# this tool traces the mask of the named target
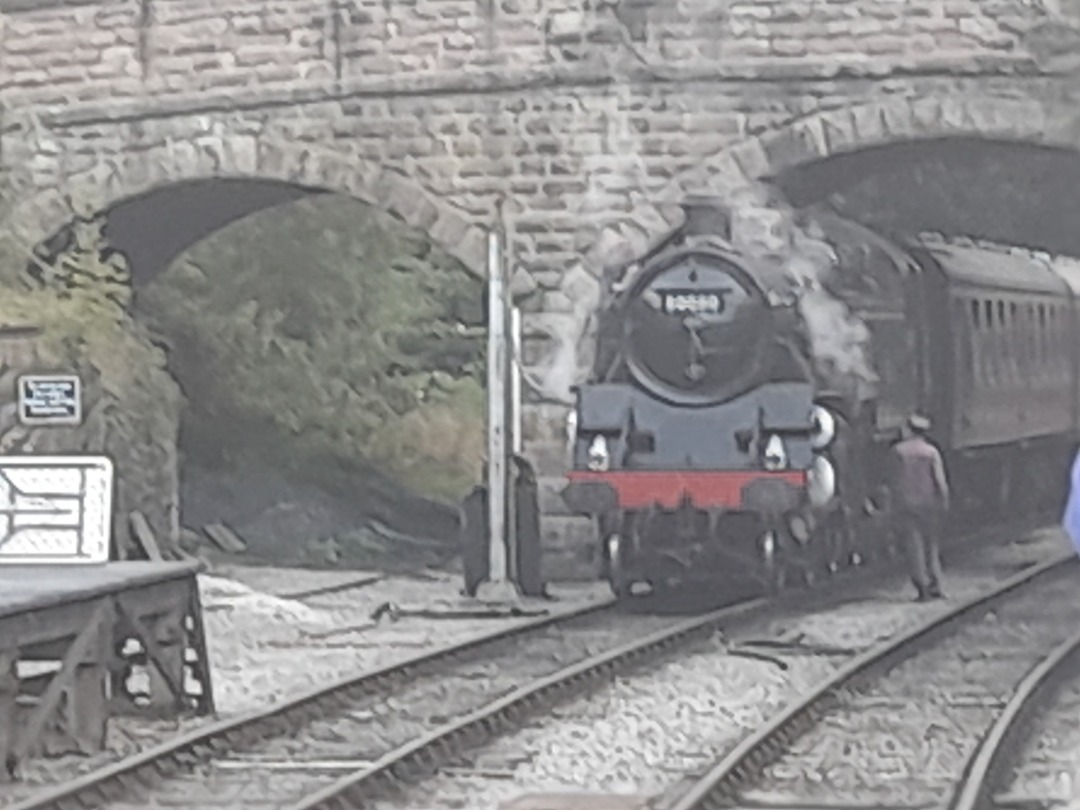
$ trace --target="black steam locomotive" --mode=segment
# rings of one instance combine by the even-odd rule
[[[826,209],[798,212],[795,233],[814,233],[812,245],[828,247],[828,261],[804,259],[802,251],[742,254],[731,243],[729,218],[719,207],[699,201],[686,205],[686,224],[623,272],[628,280],[603,310],[594,380],[576,391],[573,467],[563,498],[574,512],[596,518],[606,576],[617,595],[628,596],[641,583],[657,589],[699,579],[779,589],[892,554],[884,525],[884,459],[908,413],[929,415],[961,508],[986,513],[1035,509],[1060,493],[1080,426],[1079,264],[1072,260],[972,241],[932,237],[891,241]]]

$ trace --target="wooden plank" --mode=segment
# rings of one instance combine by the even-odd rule
[[[39,649],[47,653],[42,645],[59,642],[75,637],[85,624],[85,618],[93,600],[82,599],[37,609],[32,612],[19,613],[0,617],[0,648],[20,646],[24,658],[39,656]],[[167,579],[151,582],[143,582],[135,586],[105,594],[123,602],[144,618],[183,608],[187,605],[190,590],[198,587],[195,574],[189,569],[184,577],[171,576]]]
[[[125,698],[123,683],[123,667],[117,667],[119,674],[114,677],[114,712],[126,714],[160,714],[163,708],[171,714],[188,707],[184,680],[186,649],[192,644],[186,623],[191,607],[191,596],[198,591],[198,579],[193,576],[186,579],[129,590],[117,595],[116,603],[123,608],[116,629],[116,646],[119,650],[127,638],[135,638],[144,651],[136,656],[140,666],[146,666],[150,682],[150,707],[142,707]],[[201,696],[197,706],[202,711]],[[200,683],[206,680],[200,676]]]
[[[188,578],[128,589],[115,595],[116,600],[123,603],[128,612],[133,614],[144,621],[182,609],[186,609],[191,588],[197,587],[197,581],[195,577]]]
[[[195,651],[197,661],[192,668],[196,679],[202,688],[198,700],[198,714],[203,715],[213,715],[216,711],[212,678],[212,668],[209,660],[201,600],[201,596],[197,581],[193,579],[189,594],[188,612],[192,622],[190,645]]]
[[[241,554],[247,551],[246,543],[233,531],[224,524],[218,523],[204,526],[203,531],[210,540],[223,552],[237,554]]]
[[[110,712],[107,691],[109,671],[102,661],[91,665],[77,664],[71,689],[67,725],[69,735],[78,753],[88,755],[102,751],[106,745],[107,724]],[[103,632],[99,634],[99,645],[107,642],[108,634]]]
[[[78,664],[84,660],[91,651],[96,649],[100,643],[100,634],[105,633],[105,623],[112,618],[112,607],[108,601],[102,601],[96,607],[82,631],[74,641],[64,657],[61,669],[55,676],[28,720],[22,733],[18,737],[14,750],[14,756],[16,763],[34,746],[38,743],[46,724],[56,713],[62,694],[71,687],[75,679]]]
[[[15,565],[0,566],[0,618],[46,609],[178,580],[190,579],[205,567],[199,562],[168,562],[136,561],[81,566]]]
[[[184,693],[183,682],[185,645],[183,641],[183,612],[177,619],[179,626],[179,637],[175,641],[159,643],[156,622],[144,622],[130,607],[118,600],[116,605],[121,617],[132,629],[146,652],[148,662],[152,664],[170,692],[174,706],[179,712],[184,709]],[[152,687],[151,696],[152,703],[160,705],[163,701],[159,701]]]
[[[498,810],[647,810],[651,797],[640,795],[614,795],[579,793],[537,793],[523,795],[498,805]]]
[[[213,768],[219,770],[326,772],[349,773],[370,769],[373,764],[371,760],[303,760],[291,759],[287,760],[252,757],[220,759],[214,761]]]
[[[162,561],[163,557],[153,532],[145,516],[137,510],[130,513],[129,520],[132,535],[150,561]]]
[[[0,617],[0,648],[18,647],[24,651],[24,655],[36,654],[37,649],[48,649],[56,646],[52,643],[75,638],[85,626],[87,615],[100,600],[81,601],[60,605],[34,612],[7,617]]]
[[[13,649],[0,650],[0,764],[3,768],[0,772],[0,779],[15,777],[16,747],[17,739],[16,702],[19,686],[16,671],[17,652]]]

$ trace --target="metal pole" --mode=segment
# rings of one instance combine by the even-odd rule
[[[511,388],[511,398],[510,402],[511,414],[512,445],[514,454],[521,454],[523,445],[522,432],[522,380],[523,370],[521,362],[522,340],[522,331],[521,312],[519,308],[513,307],[510,312],[510,326],[512,353]]]
[[[488,236],[488,271],[489,285],[487,373],[488,424],[488,486],[490,561],[489,582],[503,584],[508,578],[508,563],[506,550],[507,458],[507,388],[506,384],[507,354],[505,278],[499,234],[493,230]]]

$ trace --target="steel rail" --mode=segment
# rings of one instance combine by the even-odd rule
[[[439,764],[452,756],[463,747],[481,744],[544,703],[551,704],[570,696],[586,685],[614,672],[660,657],[675,645],[688,642],[700,634],[713,631],[720,622],[738,617],[774,603],[765,598],[757,598],[722,608],[653,633],[646,637],[586,659],[521,687],[459,719],[446,724],[391,751],[364,770],[344,777],[293,806],[289,810],[338,810],[359,806],[384,790],[391,789],[419,772],[437,770]]]
[[[612,596],[567,612],[534,619],[450,646],[422,653],[399,662],[345,677],[331,684],[317,687],[279,703],[186,732],[145,750],[5,806],[2,810],[68,810],[72,808],[96,809],[119,793],[141,785],[144,776],[171,777],[232,748],[287,733],[290,728],[321,716],[324,710],[332,711],[338,701],[357,698],[408,678],[410,671],[424,665],[446,662],[476,649],[566,621],[617,607],[617,599]],[[825,581],[807,590],[798,590],[728,606],[695,620],[700,626],[723,618],[766,605],[782,608],[800,604],[806,609],[832,600]],[[1031,529],[1031,525],[985,528],[962,538],[954,545],[962,557],[967,557],[967,548],[972,540],[990,540]],[[868,566],[860,577],[853,571],[834,580],[832,584],[867,586],[892,577],[885,566]]]
[[[412,671],[424,665],[447,662],[485,646],[613,608],[618,600],[611,596],[565,612],[527,620],[522,623],[409,657],[401,661],[361,672],[304,692],[278,703],[215,722],[169,739],[162,743],[7,806],[3,810],[65,810],[70,807],[99,808],[108,802],[117,787],[126,789],[138,784],[143,773],[152,770],[157,776],[169,776],[221,751],[269,736],[281,736],[289,728],[317,717],[324,708],[331,710],[338,701],[376,691],[409,677]]]
[[[1008,702],[969,760],[962,781],[958,786],[950,804],[951,810],[977,810],[988,805],[988,794],[996,781],[1005,775],[1007,749],[1042,698],[1053,692],[1053,686],[1066,676],[1080,650],[1080,631],[1058,646],[1032,669],[1017,686]]]
[[[1076,562],[1076,554],[1070,551],[1044,562],[1027,568],[1003,581],[988,591],[966,600],[944,614],[931,619],[859,655],[814,687],[800,700],[790,705],[743,740],[672,804],[668,810],[716,810],[729,805],[734,793],[787,745],[814,724],[816,712],[842,689],[850,686],[871,671],[910,657],[932,640],[936,632],[1005,596],[1035,579]]]

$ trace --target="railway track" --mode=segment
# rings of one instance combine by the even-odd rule
[[[564,615],[536,620],[312,692],[246,716],[218,722],[9,806],[5,810],[147,807],[159,803],[174,807],[279,807],[334,782],[343,770],[350,771],[447,722],[447,718],[477,709],[497,697],[548,676],[572,662],[594,661],[597,653],[661,631],[671,640],[757,607],[765,600],[752,600],[689,622],[673,617],[625,614],[607,600]]]
[[[159,805],[174,807],[288,807],[294,801],[296,808],[351,807],[445,763],[456,750],[472,747],[507,729],[541,705],[548,705],[611,673],[664,655],[680,644],[709,637],[721,622],[764,615],[768,608],[806,610],[837,600],[836,589],[788,595],[776,600],[754,600],[688,620],[624,614],[605,602],[567,615],[532,621],[458,647],[439,651],[304,695],[260,712],[214,724],[14,804],[4,810],[43,810],[47,808],[108,808],[112,810]],[[868,577],[861,585],[870,588],[876,577]]]
[[[1076,632],[1053,649],[1021,682],[972,757],[956,795],[952,810],[987,810],[992,807],[1044,807],[1073,804],[1078,800],[1077,790],[1080,786],[1080,755],[1075,724],[1076,710],[1080,704],[1080,632]],[[1052,783],[1049,791],[1032,792],[1025,776]],[[999,793],[1010,781],[1021,790]],[[1072,745],[1060,745],[1070,737]],[[1065,727],[1054,729],[1056,723]]]
[[[1080,605],[1075,598],[1079,568],[1072,554],[1020,572],[986,593],[966,601],[938,617],[860,655],[741,742],[684,793],[663,805],[671,810],[699,810],[738,806],[772,807],[789,806],[948,806],[970,810],[984,805],[988,778],[998,766],[1007,740],[1035,694],[1080,647],[1080,635],[1073,634],[1080,621]]]

